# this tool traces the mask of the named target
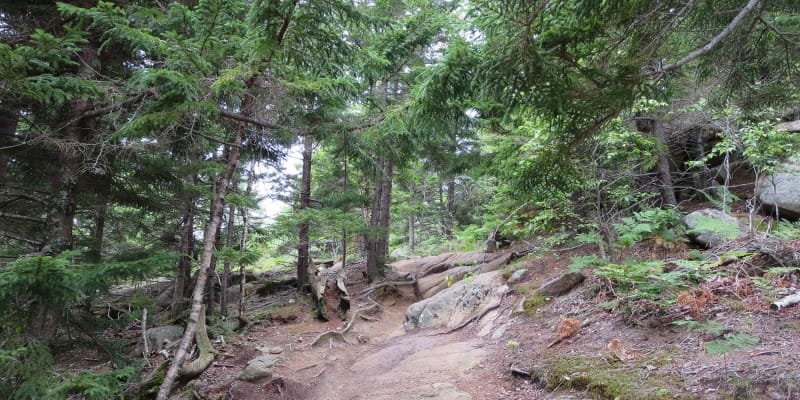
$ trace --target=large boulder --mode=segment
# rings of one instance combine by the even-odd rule
[[[774,213],[777,207],[779,217],[795,220],[800,219],[800,162],[788,163],[780,167],[777,172],[760,180],[757,184],[756,191],[759,199],[766,209]]]
[[[736,218],[722,211],[715,209],[701,209],[688,214],[682,218],[682,222],[686,226],[689,238],[695,243],[701,246],[708,248],[720,246],[728,240],[734,239],[740,235],[742,231]]]
[[[510,288],[505,284],[501,271],[493,271],[476,275],[469,275],[455,282],[450,287],[439,292],[434,296],[413,304],[406,311],[404,327],[408,329],[423,328],[445,328],[452,329],[462,326],[473,318],[478,317],[492,307],[497,305]]]
[[[183,337],[184,329],[182,326],[173,325],[154,327],[146,330],[145,334],[147,338],[150,351],[158,351],[165,347],[171,347],[171,345],[179,341]]]

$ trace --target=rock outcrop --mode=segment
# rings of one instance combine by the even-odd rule
[[[456,329],[483,315],[490,309],[498,306],[504,295],[508,292],[509,288],[505,283],[501,271],[493,271],[472,276],[468,276],[452,283],[452,285],[433,296],[411,305],[406,312],[404,327],[408,329],[423,328],[439,328]]]
[[[775,213],[776,209],[780,218],[785,218],[795,220],[800,219],[800,163],[796,162],[794,163],[788,163],[779,168],[777,173],[760,180],[757,184],[756,191],[759,199],[765,208],[770,212]]]
[[[686,226],[689,239],[701,246],[708,248],[720,246],[728,240],[734,239],[740,235],[742,231],[736,218],[722,211],[715,209],[702,209],[693,212],[683,217],[682,222]]]

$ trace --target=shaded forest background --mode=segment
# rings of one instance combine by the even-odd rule
[[[175,282],[165,306],[176,320],[186,322],[189,341],[201,313],[241,315],[243,305],[228,304],[232,276],[250,270],[293,268],[299,292],[306,290],[311,259],[365,260],[368,279],[379,279],[389,258],[478,248],[501,237],[521,240],[540,235],[554,245],[577,239],[596,244],[600,260],[611,260],[629,238],[618,227],[631,217],[657,224],[659,218],[678,220],[682,203],[703,201],[729,212],[734,200],[748,205],[741,213],[774,217],[775,209],[762,209],[753,183],[772,174],[798,154],[800,140],[790,122],[800,120],[800,4],[793,0],[447,1],[443,0],[371,1],[318,0],[76,1],[36,1],[5,1],[0,7],[0,322],[0,392],[16,398],[66,395],[82,384],[98,391],[88,398],[111,398],[137,377],[137,361],[96,340],[118,368],[103,376],[59,376],[46,372],[73,329],[87,333],[101,328],[91,306],[114,285],[167,276]],[[272,220],[257,205],[265,196],[284,201],[292,206]],[[142,299],[128,318],[159,307]],[[297,177],[284,173],[285,164],[301,162]]]

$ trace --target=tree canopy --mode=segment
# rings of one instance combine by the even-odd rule
[[[23,348],[29,342],[45,343],[74,305],[88,303],[121,280],[169,275],[176,280],[171,302],[175,312],[190,309],[189,324],[197,323],[203,300],[213,313],[214,297],[225,296],[232,264],[285,263],[280,256],[293,259],[301,292],[314,257],[366,262],[367,279],[377,279],[393,252],[424,252],[460,246],[476,246],[501,232],[522,237],[553,228],[597,235],[611,248],[613,225],[646,205],[658,207],[700,197],[727,204],[731,160],[761,178],[798,153],[798,139],[775,124],[800,119],[800,3],[792,0],[470,0],[311,0],[53,1],[7,1],[0,5],[0,184],[0,301],[21,307],[25,315],[0,322],[0,331],[15,338],[0,345],[0,351]],[[277,168],[292,207],[269,222],[258,202],[272,195],[259,180],[265,168]],[[296,158],[304,163],[300,177],[284,174],[285,164]],[[52,288],[36,271],[64,278]],[[210,292],[219,271],[223,294]],[[253,260],[254,248],[271,256]]]

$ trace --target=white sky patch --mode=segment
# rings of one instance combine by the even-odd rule
[[[285,180],[286,176],[299,174],[302,168],[302,147],[298,144],[291,146],[285,159],[276,166],[258,163],[255,168],[255,173],[263,178],[257,180],[254,184],[254,189],[260,199],[259,204],[259,214],[264,216],[268,222],[272,222],[280,213],[288,209],[291,205],[281,199],[288,197],[290,193],[281,192],[282,188],[274,180],[281,179]]]

